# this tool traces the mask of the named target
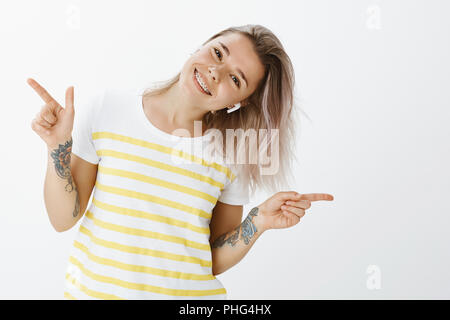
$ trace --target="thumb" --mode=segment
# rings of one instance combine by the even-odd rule
[[[74,112],[74,87],[72,86],[66,90],[65,103],[65,108],[67,111]]]

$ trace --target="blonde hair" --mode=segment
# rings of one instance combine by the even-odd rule
[[[213,128],[221,131],[224,138],[226,134],[226,129],[241,129],[246,130],[253,129],[257,132],[265,128],[268,132],[268,148],[272,152],[273,141],[270,134],[272,129],[278,129],[278,148],[279,160],[278,171],[271,175],[263,175],[260,171],[260,164],[243,164],[233,165],[236,174],[244,184],[249,186],[250,194],[253,195],[258,188],[271,192],[290,190],[295,183],[295,174],[292,169],[294,160],[298,162],[295,151],[297,138],[295,130],[300,120],[297,114],[297,105],[294,93],[295,87],[295,75],[291,61],[278,38],[268,29],[260,25],[249,25],[230,27],[210,37],[203,45],[220,36],[235,32],[247,37],[252,43],[255,51],[265,69],[264,76],[256,89],[246,100],[246,106],[228,114],[225,108],[212,113],[207,111],[202,120],[207,129]],[[165,92],[180,80],[180,72],[176,76],[155,87],[148,88],[144,91],[143,96],[157,95]],[[244,145],[234,147],[234,140],[233,147],[236,154]]]

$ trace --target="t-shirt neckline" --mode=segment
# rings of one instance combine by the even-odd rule
[[[174,141],[182,141],[187,142],[205,140],[210,137],[210,132],[208,132],[204,135],[197,137],[185,137],[173,135],[166,132],[156,127],[147,117],[144,111],[143,100],[143,95],[140,89],[137,95],[137,106],[139,110],[139,117],[142,121],[145,126],[152,132],[157,135],[167,140]]]

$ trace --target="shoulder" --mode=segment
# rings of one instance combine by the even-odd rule
[[[221,194],[218,200],[224,203],[235,205],[244,205],[250,202],[248,181],[244,177],[242,170],[237,170],[235,166],[227,166],[229,170],[229,175],[227,181],[224,188],[221,192]]]

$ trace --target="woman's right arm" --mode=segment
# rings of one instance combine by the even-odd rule
[[[61,232],[71,229],[84,214],[96,180],[97,170],[98,165],[90,163],[71,153],[72,141],[71,138],[62,144],[48,148],[48,163],[44,186],[44,198],[47,211],[50,221],[56,231]]]
[[[45,102],[41,109],[31,123],[32,129],[43,139],[47,146],[48,161],[44,187],[44,199],[49,218],[56,231],[60,232],[68,230],[75,225],[85,212],[96,179],[97,165],[88,162],[72,154],[72,133],[74,118],[74,98],[73,87],[69,87],[66,91],[66,104],[64,109],[40,84],[30,78],[26,81]]]

